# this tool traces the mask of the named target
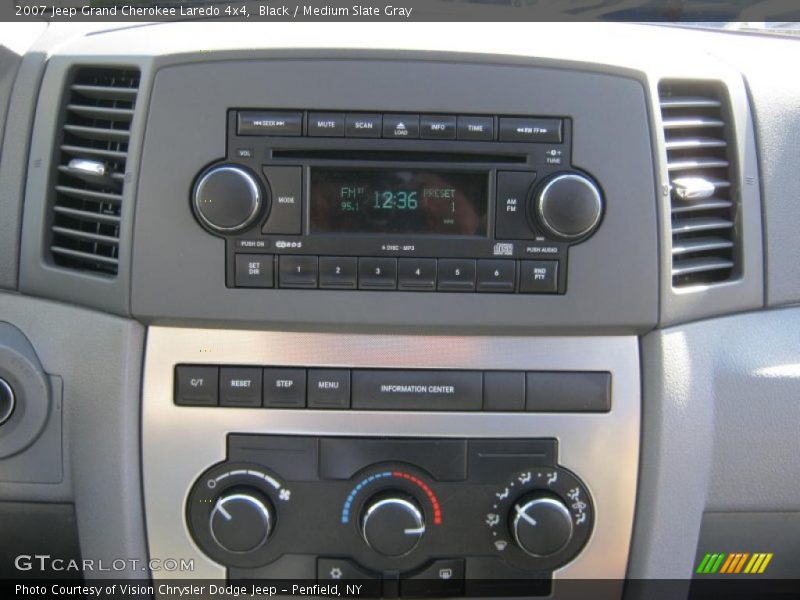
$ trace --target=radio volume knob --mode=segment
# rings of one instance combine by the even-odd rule
[[[573,241],[587,237],[593,233],[599,224],[603,210],[603,199],[598,186],[586,176],[576,173],[562,173],[545,180],[532,197],[531,215],[540,228],[550,237],[558,240]]]
[[[207,170],[198,177],[193,189],[192,205],[197,218],[204,227],[214,233],[229,235],[245,230],[253,224],[261,212],[265,199],[258,178],[247,169],[237,165],[218,165]]]

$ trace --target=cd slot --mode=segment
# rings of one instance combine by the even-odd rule
[[[362,150],[356,149],[346,150],[338,149],[334,150],[322,149],[273,149],[272,154],[272,159],[350,161],[371,162],[420,162],[484,164],[524,164],[528,161],[526,155],[425,151]]]

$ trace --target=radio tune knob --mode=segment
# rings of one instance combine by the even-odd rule
[[[592,234],[599,224],[603,210],[603,199],[598,186],[589,178],[577,173],[563,173],[554,176],[544,182],[532,197],[533,205],[530,210],[535,220],[548,236],[559,240],[572,241],[587,237]]]
[[[253,552],[265,544],[272,531],[274,523],[273,511],[270,502],[257,491],[249,489],[245,491],[233,491],[222,496],[217,500],[209,516],[209,526],[212,538],[222,549],[234,553],[242,553]]]
[[[549,495],[531,495],[517,501],[511,511],[510,520],[513,537],[519,547],[529,555],[539,558],[550,556],[562,550],[572,540],[573,530],[573,524],[572,517],[567,507],[561,500]]]
[[[375,498],[368,503],[363,512],[361,520],[361,534],[366,543],[375,551],[385,556],[402,556],[414,549],[424,534],[426,529],[424,515],[416,501],[412,498],[403,494],[394,494]]]
[[[264,201],[262,189],[257,177],[244,167],[233,165],[219,165],[209,169],[200,176],[194,185],[192,202],[195,215],[203,226],[214,233],[225,234],[233,234],[244,230],[251,226],[260,214]]]

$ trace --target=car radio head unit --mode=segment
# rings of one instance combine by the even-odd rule
[[[318,112],[310,110],[233,110],[228,110],[227,156],[200,170],[190,190],[191,208],[202,227],[226,239],[226,286],[231,287],[526,293],[566,294],[568,246],[587,240],[601,224],[605,201],[599,184],[590,174],[571,165],[572,120],[566,117]]]

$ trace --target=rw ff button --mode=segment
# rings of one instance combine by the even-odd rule
[[[176,366],[175,371],[175,404],[185,406],[213,406],[218,404],[218,383],[219,371],[217,367],[211,366]]]

